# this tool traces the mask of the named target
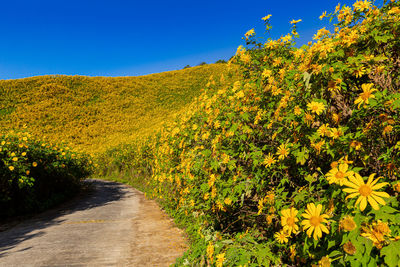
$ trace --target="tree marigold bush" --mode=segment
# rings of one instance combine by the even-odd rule
[[[288,265],[353,266],[380,265],[397,266],[400,262],[400,184],[399,180],[400,154],[400,3],[392,0],[379,8],[365,0],[356,2],[353,6],[338,5],[333,13],[321,15],[336,21],[333,33],[324,28],[315,33],[314,41],[300,48],[295,47],[297,21],[292,21],[292,32],[278,39],[260,42],[253,29],[245,34],[246,47],[240,46],[230,64],[237,64],[241,67],[243,78],[232,85],[222,85],[212,94],[205,93],[174,123],[163,128],[155,139],[146,144],[147,155],[143,158],[132,158],[135,168],[151,167],[146,184],[148,195],[158,198],[168,210],[187,225],[192,237],[192,247],[179,261],[179,265],[251,266]],[[139,144],[130,153],[139,155],[143,149]],[[262,18],[268,31],[271,15]]]
[[[226,73],[226,64],[212,64],[182,70],[160,73],[137,77],[94,77],[55,75],[42,76],[12,80],[0,80],[0,130],[7,131],[11,129],[19,130],[26,126],[29,132],[37,136],[46,136],[51,142],[67,141],[74,149],[95,154],[104,152],[109,148],[115,147],[122,143],[128,143],[137,138],[148,135],[159,129],[164,121],[168,121],[172,115],[183,109],[196,96],[200,95],[201,90],[209,81],[209,75],[220,75]]]
[[[11,132],[0,135],[0,218],[41,210],[50,206],[75,192],[79,189],[81,180],[92,173],[91,160],[87,157],[83,155],[75,153],[65,146],[61,145],[55,145],[39,140],[33,138],[29,133],[23,132]]]

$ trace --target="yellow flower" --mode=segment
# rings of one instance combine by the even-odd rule
[[[307,104],[308,110],[309,110],[313,113],[317,113],[315,114],[320,115],[325,109],[325,105],[322,103],[314,101],[311,101],[313,102]]]
[[[328,30],[324,27],[324,28],[318,30],[317,32],[318,33],[314,35],[313,38],[314,40],[318,40],[322,38],[324,36],[330,34],[330,31]]]
[[[362,84],[362,88],[363,92],[359,94],[359,96],[354,102],[354,104],[358,104],[358,107],[359,109],[362,104],[369,104],[369,99],[371,98],[375,98],[375,97],[372,93],[375,91],[377,91],[377,89],[371,87],[375,84],[371,83],[367,83],[369,84]]]
[[[289,42],[292,38],[293,37],[289,34],[288,34],[285,36],[281,37],[282,42],[284,43]]]
[[[18,161],[18,157],[13,157],[12,160],[13,161],[15,162]]]
[[[324,11],[323,13],[319,18],[321,21],[325,16],[326,18],[326,13],[328,12]]]
[[[245,36],[246,36],[247,39],[250,35],[251,36],[255,34],[254,28],[246,32]]]
[[[216,256],[217,260],[216,261],[216,266],[218,267],[222,267],[223,265],[224,260],[225,262],[225,253],[221,253]]]
[[[324,137],[322,136],[327,136],[329,137],[331,133],[330,130],[329,124],[324,124],[322,125],[321,125],[317,131],[317,133],[320,135],[318,136]]]
[[[318,155],[319,155],[325,142],[324,140],[320,140],[319,142],[315,143],[311,142],[311,146],[316,150]]]
[[[288,147],[287,148],[287,144],[282,144],[278,147],[278,151],[276,153],[278,156],[279,154],[278,159],[283,159],[288,156],[290,151]]]
[[[296,222],[298,222],[298,218],[296,216],[298,212],[299,211],[294,208],[293,207],[289,209],[285,209],[281,211],[282,216],[281,217],[281,224],[283,227],[283,231],[284,231],[290,236],[292,232],[294,233],[298,231],[299,228],[297,224],[296,226]]]
[[[260,215],[262,213],[264,206],[264,199],[260,199],[258,202],[258,211],[257,215]]]
[[[268,225],[272,224],[272,221],[274,217],[273,215],[268,215],[267,214],[266,219]]]
[[[345,164],[340,164],[339,167],[334,168],[330,170],[327,174],[327,179],[329,183],[329,184],[336,183],[336,184],[343,185],[347,178],[354,175],[354,172],[352,171],[348,171],[348,164],[344,163]]]
[[[306,234],[307,233],[310,238],[313,233],[313,237],[316,241],[317,240],[322,237],[322,232],[329,233],[329,231],[325,225],[322,223],[327,223],[327,220],[326,220],[329,216],[326,214],[321,214],[322,209],[322,205],[320,204],[319,203],[316,207],[314,203],[309,203],[311,204],[307,204],[307,208],[305,212],[301,215],[306,219],[303,220],[301,224],[303,225],[303,230],[307,230]]]
[[[268,153],[268,154],[265,158],[263,162],[263,164],[267,167],[269,167],[276,162],[275,158],[270,154],[272,153]]]
[[[38,164],[35,162],[33,162],[32,165],[33,167],[37,167]]]
[[[350,147],[354,148],[356,150],[360,150],[362,146],[362,143],[356,140],[354,140],[350,143]]]
[[[358,78],[362,77],[365,73],[365,71],[366,71],[364,66],[362,66],[358,68],[354,73],[357,78]]]
[[[9,170],[12,171],[15,169],[13,166],[9,166]]]
[[[396,6],[394,7],[392,7],[391,10],[388,11],[388,14],[392,14],[395,15],[395,14],[399,15],[400,13],[400,8]]]
[[[214,174],[211,174],[208,181],[208,184],[210,188],[214,185],[216,179]]]
[[[232,201],[230,198],[226,198],[225,197],[224,202],[226,205],[231,205]]]
[[[296,245],[295,244],[291,246],[290,247],[289,256],[292,262],[294,262],[294,261],[296,254]]]
[[[264,69],[262,73],[262,77],[265,78],[267,78],[271,76],[272,72],[272,71],[268,69]]]
[[[330,260],[329,256],[324,256],[324,258],[323,256],[319,262],[318,261],[318,266],[321,267],[330,267],[331,265],[331,258]]]
[[[214,247],[211,241],[210,241],[207,247],[206,252],[207,250],[207,255],[210,260],[213,261]]]
[[[353,219],[353,217],[349,215],[346,215],[340,220],[339,225],[340,228],[345,230],[347,231],[351,231],[357,228],[357,225]]]
[[[274,202],[275,197],[275,193],[273,191],[269,191],[266,196],[265,195],[264,201],[269,204],[273,204]]]
[[[340,9],[340,2],[335,8],[335,13],[339,11]]]
[[[357,10],[363,12],[361,11],[368,10],[370,8],[371,4],[369,1],[365,0],[363,1],[358,1],[353,4],[354,10],[357,11]]]
[[[263,21],[267,21],[272,15],[270,14],[262,18]]]
[[[341,129],[342,128],[331,128],[330,131],[331,129],[330,136],[334,139],[336,139],[343,135],[343,133]]]
[[[297,105],[294,109],[294,115],[296,115],[297,116],[302,114],[302,111],[300,107],[298,106]]]
[[[378,221],[378,222],[371,225],[365,226],[367,227],[362,227],[361,232],[362,230],[361,236],[365,237],[369,239],[373,242],[373,245],[380,249],[385,245],[387,237],[391,237],[391,231],[387,223],[388,222],[383,222],[379,220]]]
[[[338,125],[341,119],[340,113],[335,113],[333,114],[332,115],[332,119],[336,125]]]
[[[288,238],[289,236],[286,232],[282,230],[283,231],[276,232],[274,235],[275,239],[280,243],[286,243],[288,242]]]
[[[393,189],[396,191],[400,193],[400,183],[396,183],[398,184],[393,185]]]
[[[393,126],[389,125],[385,126],[385,127],[382,133],[384,135],[390,134],[389,133],[393,130]]]
[[[348,181],[345,181],[344,185],[348,188],[344,188],[343,191],[350,194],[345,198],[353,198],[359,196],[355,204],[355,205],[360,204],[360,210],[363,211],[369,202],[373,209],[378,210],[379,208],[379,204],[384,205],[387,203],[381,198],[387,198],[391,197],[385,192],[381,192],[375,191],[383,187],[388,184],[386,182],[377,184],[380,178],[378,177],[375,181],[374,179],[375,173],[370,175],[368,179],[367,183],[365,183],[362,177],[357,173],[355,173],[355,176],[350,176]]]
[[[289,23],[292,24],[296,24],[302,21],[301,19],[297,20],[293,20]]]
[[[350,255],[354,255],[356,252],[356,247],[351,243],[353,242],[349,241],[347,242],[343,245],[343,249],[346,253]]]

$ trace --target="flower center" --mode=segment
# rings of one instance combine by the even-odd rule
[[[361,187],[360,185],[359,191],[360,195],[365,196],[369,196],[371,194],[372,190],[370,186],[366,185],[362,185]]]
[[[368,100],[371,94],[372,93],[368,91],[363,93],[362,92],[361,98],[364,100]]]
[[[310,224],[315,227],[319,225],[320,223],[320,217],[318,216],[312,216],[310,219]]]
[[[340,180],[344,178],[344,173],[340,171],[338,171],[335,176],[336,178]]]
[[[294,222],[294,218],[292,217],[288,217],[286,221],[287,225],[293,227],[295,223]]]

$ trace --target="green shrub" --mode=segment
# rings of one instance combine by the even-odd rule
[[[67,147],[60,145],[54,145],[38,140],[33,139],[30,134],[21,132],[16,133],[12,132],[0,135],[0,218],[37,211],[41,210],[69,196],[78,190],[82,179],[86,177],[92,172],[91,167],[91,162],[87,157],[74,153]]]
[[[203,94],[175,123],[164,127],[149,146],[151,153],[144,159],[151,168],[152,176],[145,181],[148,195],[159,199],[166,209],[187,226],[192,238],[192,247],[178,263],[188,265],[244,266],[301,265],[375,266],[379,265],[398,266],[400,259],[400,185],[399,181],[400,155],[400,5],[398,1],[392,1],[378,8],[367,1],[358,1],[352,6],[338,6],[333,14],[326,16],[337,20],[333,34],[325,29],[319,30],[310,44],[299,48],[295,48],[296,24],[301,21],[292,21],[292,32],[278,39],[260,43],[253,29],[245,34],[246,47],[239,47],[236,56],[228,63],[241,65],[243,79],[231,85],[220,85],[216,93]],[[140,167],[142,158],[134,158],[134,166]],[[264,20],[268,31],[270,16],[265,16]],[[139,146],[133,150],[141,151]]]

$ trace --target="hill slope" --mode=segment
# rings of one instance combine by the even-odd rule
[[[68,76],[43,76],[13,80],[0,80],[0,131],[5,131],[27,127],[30,132],[36,135],[46,136],[51,142],[65,140],[73,146],[86,152],[101,152],[108,148],[141,136],[145,136],[161,126],[163,122],[191,102],[194,97],[198,96],[209,81],[209,76],[214,75],[219,82],[221,74],[226,74],[227,64],[214,64],[138,77],[118,77],[114,78],[104,77]]]

